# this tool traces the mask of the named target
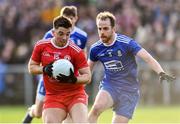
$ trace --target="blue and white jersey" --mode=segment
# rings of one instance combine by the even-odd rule
[[[119,34],[115,34],[115,39],[111,45],[107,45],[105,44],[100,40],[93,44],[91,47],[89,55],[90,60],[96,62],[94,61],[99,61],[103,63],[105,70],[105,74],[103,79],[101,83],[102,88],[103,86],[107,87],[112,88],[117,91],[120,90],[124,90],[132,92],[136,91],[139,89],[139,85],[137,77],[137,66],[135,58],[136,53],[141,49],[141,47],[137,42],[130,38],[124,35]]]
[[[74,27],[74,28],[70,35],[70,39],[78,46],[82,49],[84,49],[86,45],[87,41],[87,33],[77,27]],[[52,30],[53,29],[50,30],[45,34],[44,39],[52,38],[53,37]]]

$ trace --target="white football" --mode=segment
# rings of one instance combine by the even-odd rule
[[[53,76],[56,80],[56,77],[60,74],[62,74],[68,76],[70,75],[70,67],[74,73],[74,68],[72,64],[69,60],[65,59],[60,59],[56,61],[53,63],[52,71],[53,69],[52,74],[53,72]]]

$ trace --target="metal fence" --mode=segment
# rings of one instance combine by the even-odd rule
[[[3,65],[7,68],[3,71],[0,71],[1,78],[0,83],[5,85],[2,91],[1,92],[0,97],[1,95],[0,104],[22,104],[31,105],[33,102],[35,92],[34,89],[35,89],[33,81],[34,81],[32,75],[29,74],[27,69],[27,65]]]
[[[140,63],[139,66],[139,77],[141,88],[141,97],[140,104],[144,105],[151,104],[179,104],[180,102],[180,90],[180,62],[162,62],[161,64],[165,69],[167,72],[176,76],[176,78],[175,82],[171,83],[163,82],[165,83],[160,84],[158,80],[158,76],[144,63]],[[29,74],[27,70],[27,65],[6,65],[6,68],[3,72],[0,68],[0,85],[1,87],[4,82],[4,88],[0,88],[2,89],[0,93],[0,105],[3,104],[22,104],[29,105],[33,104],[35,97],[36,90],[37,84],[38,82],[36,77]],[[86,87],[86,89],[90,97],[90,104],[93,101],[98,90],[99,81],[101,80],[102,76],[103,69],[101,64],[98,64],[95,70],[94,71],[92,83]]]

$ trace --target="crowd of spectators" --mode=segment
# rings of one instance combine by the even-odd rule
[[[52,21],[54,17],[58,15],[60,10],[63,5],[73,4],[78,6],[79,12],[79,20],[77,24],[79,27],[87,31],[89,35],[89,46],[97,40],[97,34],[95,20],[96,14],[101,11],[110,11],[114,13],[117,19],[117,31],[123,34],[127,35],[136,39],[141,45],[147,49],[156,57],[161,60],[169,61],[174,60],[180,60],[179,52],[180,50],[180,36],[177,34],[180,34],[180,21],[179,17],[180,9],[180,0],[113,0],[102,0],[81,2],[81,1],[77,3],[72,0],[67,2],[60,1],[56,0],[51,0],[45,1],[41,0],[35,1],[37,0],[0,0],[0,17],[1,15],[0,24],[1,25],[0,32],[0,39],[1,53],[1,57],[5,63],[11,64],[16,63],[25,63],[29,56],[29,52],[31,52],[32,46],[39,38],[40,40],[45,32],[52,27]]]
[[[176,60],[180,60],[180,55],[178,54],[180,51],[180,33],[180,0],[113,0],[99,0],[95,1],[91,0],[83,2],[82,0],[77,3],[72,0],[68,1],[68,2],[56,0],[50,0],[46,1],[42,0],[0,0],[0,26],[1,24],[0,33],[0,39],[1,53],[1,59],[6,63],[11,64],[24,63],[28,60],[32,47],[37,40],[42,38],[43,34],[52,27],[52,21],[55,16],[59,15],[60,8],[64,5],[68,5],[73,4],[78,6],[79,16],[78,26],[88,32],[89,38],[89,46],[98,39],[96,29],[95,18],[98,12],[107,10],[113,12],[117,19],[117,31],[121,33],[129,36],[134,38],[144,47],[149,51],[156,57],[161,60],[167,61]]]
[[[76,0],[45,0],[0,0],[0,68],[1,66],[0,73],[6,70],[7,64],[25,64],[29,59],[34,43],[43,37],[44,33],[49,30],[52,26],[52,21],[54,17],[58,16],[61,9],[63,5],[74,5],[78,7],[78,11],[79,19],[76,25],[88,33],[88,47],[98,39],[97,30],[95,20],[97,13],[101,11],[108,11],[113,12],[117,19],[117,32],[127,35],[134,38],[156,58],[160,61],[180,61],[180,0],[79,0],[77,3]],[[3,86],[3,74],[0,77],[0,93]]]

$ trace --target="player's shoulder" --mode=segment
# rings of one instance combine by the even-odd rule
[[[129,44],[130,42],[130,41],[134,40],[133,39],[125,35],[121,34],[116,34],[116,41],[120,42],[121,43]]]
[[[50,30],[46,32],[43,38],[44,39],[52,38],[53,36],[52,29],[50,29]]]
[[[90,50],[91,51],[95,51],[101,47],[103,43],[102,42],[100,39],[99,41],[98,41],[91,45]]]
[[[45,33],[47,34],[52,34],[52,29],[50,29],[50,30]]]
[[[75,44],[75,43],[70,40],[69,41],[69,46],[74,52],[78,53],[82,51],[82,49]]]
[[[35,46],[37,46],[46,45],[51,43],[51,38],[47,39],[42,39],[36,42]]]
[[[95,48],[102,45],[104,43],[100,40],[99,40],[90,46],[92,47],[90,48]]]
[[[87,37],[87,33],[83,30],[75,26],[73,31],[72,34],[76,34],[84,37]]]

